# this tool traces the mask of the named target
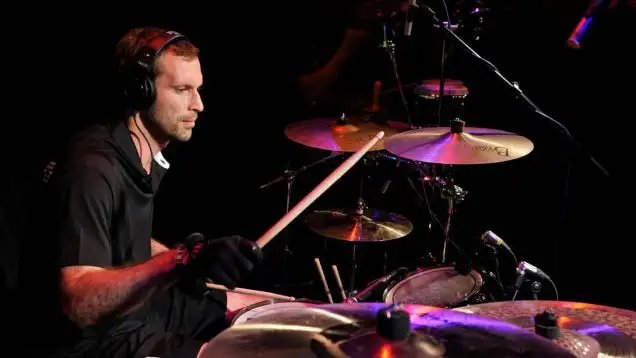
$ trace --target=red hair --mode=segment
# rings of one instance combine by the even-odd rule
[[[116,47],[115,56],[116,73],[123,73],[128,66],[133,62],[143,48],[154,38],[166,32],[166,30],[153,27],[146,27],[142,28],[135,28],[126,33],[119,41]],[[199,57],[199,49],[187,39],[180,39],[170,43],[161,53],[170,52],[178,56],[184,57],[188,59],[194,59]],[[161,67],[159,61],[162,55],[155,57],[154,70],[154,76],[158,75],[161,71]]]

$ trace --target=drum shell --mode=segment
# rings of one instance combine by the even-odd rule
[[[487,301],[484,291],[484,282],[480,273],[473,269],[466,275],[461,275],[452,267],[438,267],[436,268],[423,268],[416,271],[394,285],[386,289],[383,296],[383,301],[388,304],[398,303],[407,304],[417,304],[429,306],[448,308],[459,307],[466,304],[479,303]]]
[[[468,90],[461,81],[449,79],[444,82],[444,96],[442,106],[442,115],[440,119],[439,114],[439,80],[428,80],[415,88],[414,93],[416,99],[415,103],[416,119],[417,125],[424,127],[442,125],[446,125],[450,120],[463,118],[464,112],[464,108],[465,100],[468,95]]]

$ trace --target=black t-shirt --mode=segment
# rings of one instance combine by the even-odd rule
[[[37,279],[42,285],[23,288],[22,296],[31,301],[28,305],[38,305],[41,310],[27,320],[47,323],[38,326],[50,340],[54,350],[72,348],[81,350],[82,341],[115,335],[119,332],[128,331],[145,324],[148,317],[148,304],[127,316],[101,322],[84,330],[80,330],[61,313],[57,290],[57,277],[60,267],[79,265],[97,266],[105,268],[127,266],[143,262],[151,258],[150,240],[151,236],[155,194],[166,171],[155,159],[150,176],[143,169],[126,124],[122,122],[109,125],[93,125],[80,132],[72,141],[61,160],[57,162],[43,192],[44,203],[39,209],[39,216],[42,220],[36,226],[32,241],[38,244],[36,250],[24,250],[28,274],[23,272],[25,285]]]
[[[56,212],[58,226],[55,232],[61,245],[60,266],[85,265],[103,267],[114,267],[142,262],[151,257],[150,244],[153,210],[153,197],[166,170],[153,160],[151,175],[147,175],[142,167],[136,150],[124,121],[111,127],[103,126],[93,126],[80,133],[71,146],[68,159],[56,166],[50,185],[57,198],[53,198],[58,206]]]

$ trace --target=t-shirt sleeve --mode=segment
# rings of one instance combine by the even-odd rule
[[[87,167],[82,167],[60,173],[52,185],[55,192],[53,197],[56,220],[56,227],[55,234],[60,248],[59,264],[63,266],[82,265],[102,267],[112,266],[112,245],[110,231],[110,224],[114,206],[114,193],[113,188],[105,173],[95,168]]]

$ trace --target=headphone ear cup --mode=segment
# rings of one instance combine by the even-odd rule
[[[130,76],[123,84],[124,95],[127,105],[137,110],[144,110],[149,108],[153,104],[155,93],[154,84],[152,80],[146,76]]]
[[[142,90],[142,97],[140,103],[143,109],[147,109],[151,106],[154,101],[156,92],[155,90],[154,81],[150,78],[144,75],[141,86]]]
[[[139,82],[136,77],[131,76],[122,81],[125,101],[126,105],[136,109],[138,106],[141,98],[142,88]]]

